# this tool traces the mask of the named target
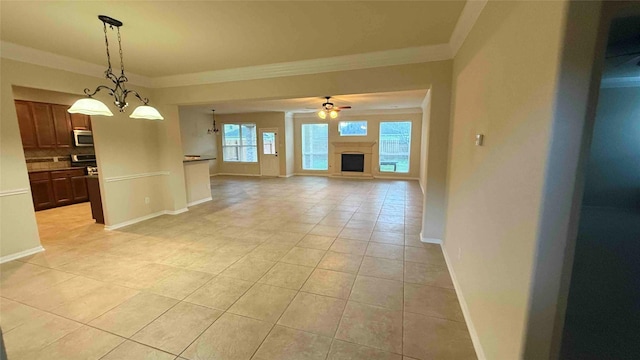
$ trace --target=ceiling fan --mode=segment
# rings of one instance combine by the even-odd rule
[[[337,107],[330,101],[331,97],[329,96],[325,96],[326,101],[322,105],[322,109],[318,112],[318,116],[322,119],[326,119],[328,115],[332,119],[338,118],[338,113],[342,110],[351,109],[351,106],[343,106]]]

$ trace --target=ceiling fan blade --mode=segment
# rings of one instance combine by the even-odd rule
[[[350,109],[353,107],[349,106],[341,106],[337,108],[340,110],[346,109]]]

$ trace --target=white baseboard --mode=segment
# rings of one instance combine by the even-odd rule
[[[476,330],[471,319],[469,310],[465,299],[459,284],[445,248],[441,243],[441,248],[443,252],[445,259],[446,264],[451,277],[463,314],[470,335],[478,360],[487,360],[483,350]]]
[[[249,174],[231,173],[219,173],[215,175],[218,176],[238,176],[255,177],[259,177],[262,175],[260,174]]]
[[[212,198],[211,196],[206,198],[194,201],[187,204],[187,207],[189,207],[204,203],[212,200]],[[186,208],[185,211],[187,210]]]
[[[290,174],[288,175],[280,175],[277,177],[284,178],[288,178],[293,176],[296,174]]]
[[[420,238],[421,242],[426,243],[434,244],[438,244],[442,245],[443,244],[442,239],[434,238],[426,238],[422,236],[422,233],[420,233]]]
[[[0,257],[0,264],[4,263],[18,259],[38,253],[45,251],[45,250],[42,246],[39,246],[19,252],[12,254]]]
[[[376,179],[395,180],[409,180],[413,181],[415,180],[419,180],[419,178],[402,176],[398,176],[378,175],[374,175],[375,180]]]
[[[176,215],[190,211],[186,207],[181,209],[175,210],[165,210],[165,214],[172,215]]]
[[[324,177],[328,177],[331,176],[327,173],[296,173],[293,175],[298,176],[313,176]]]
[[[182,208],[184,209],[172,210],[165,210],[150,214],[113,225],[105,225],[104,229],[109,231],[132,225],[140,222],[154,218],[160,216],[168,214],[169,215],[175,215],[183,213],[188,211],[188,208]]]

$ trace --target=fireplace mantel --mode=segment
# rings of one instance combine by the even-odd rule
[[[356,141],[342,141],[338,142],[331,142],[333,149],[332,153],[334,159],[332,176],[359,177],[372,178],[372,160],[373,148],[376,143],[375,141],[360,142]],[[364,154],[364,171],[362,172],[341,171],[341,158],[342,154]]]
[[[336,147],[370,147],[374,146],[376,143],[375,141],[373,142],[332,142],[331,144]]]

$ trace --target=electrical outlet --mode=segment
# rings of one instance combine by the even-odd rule
[[[144,202],[145,200],[145,204],[150,204],[150,198],[149,197],[145,197]]]

